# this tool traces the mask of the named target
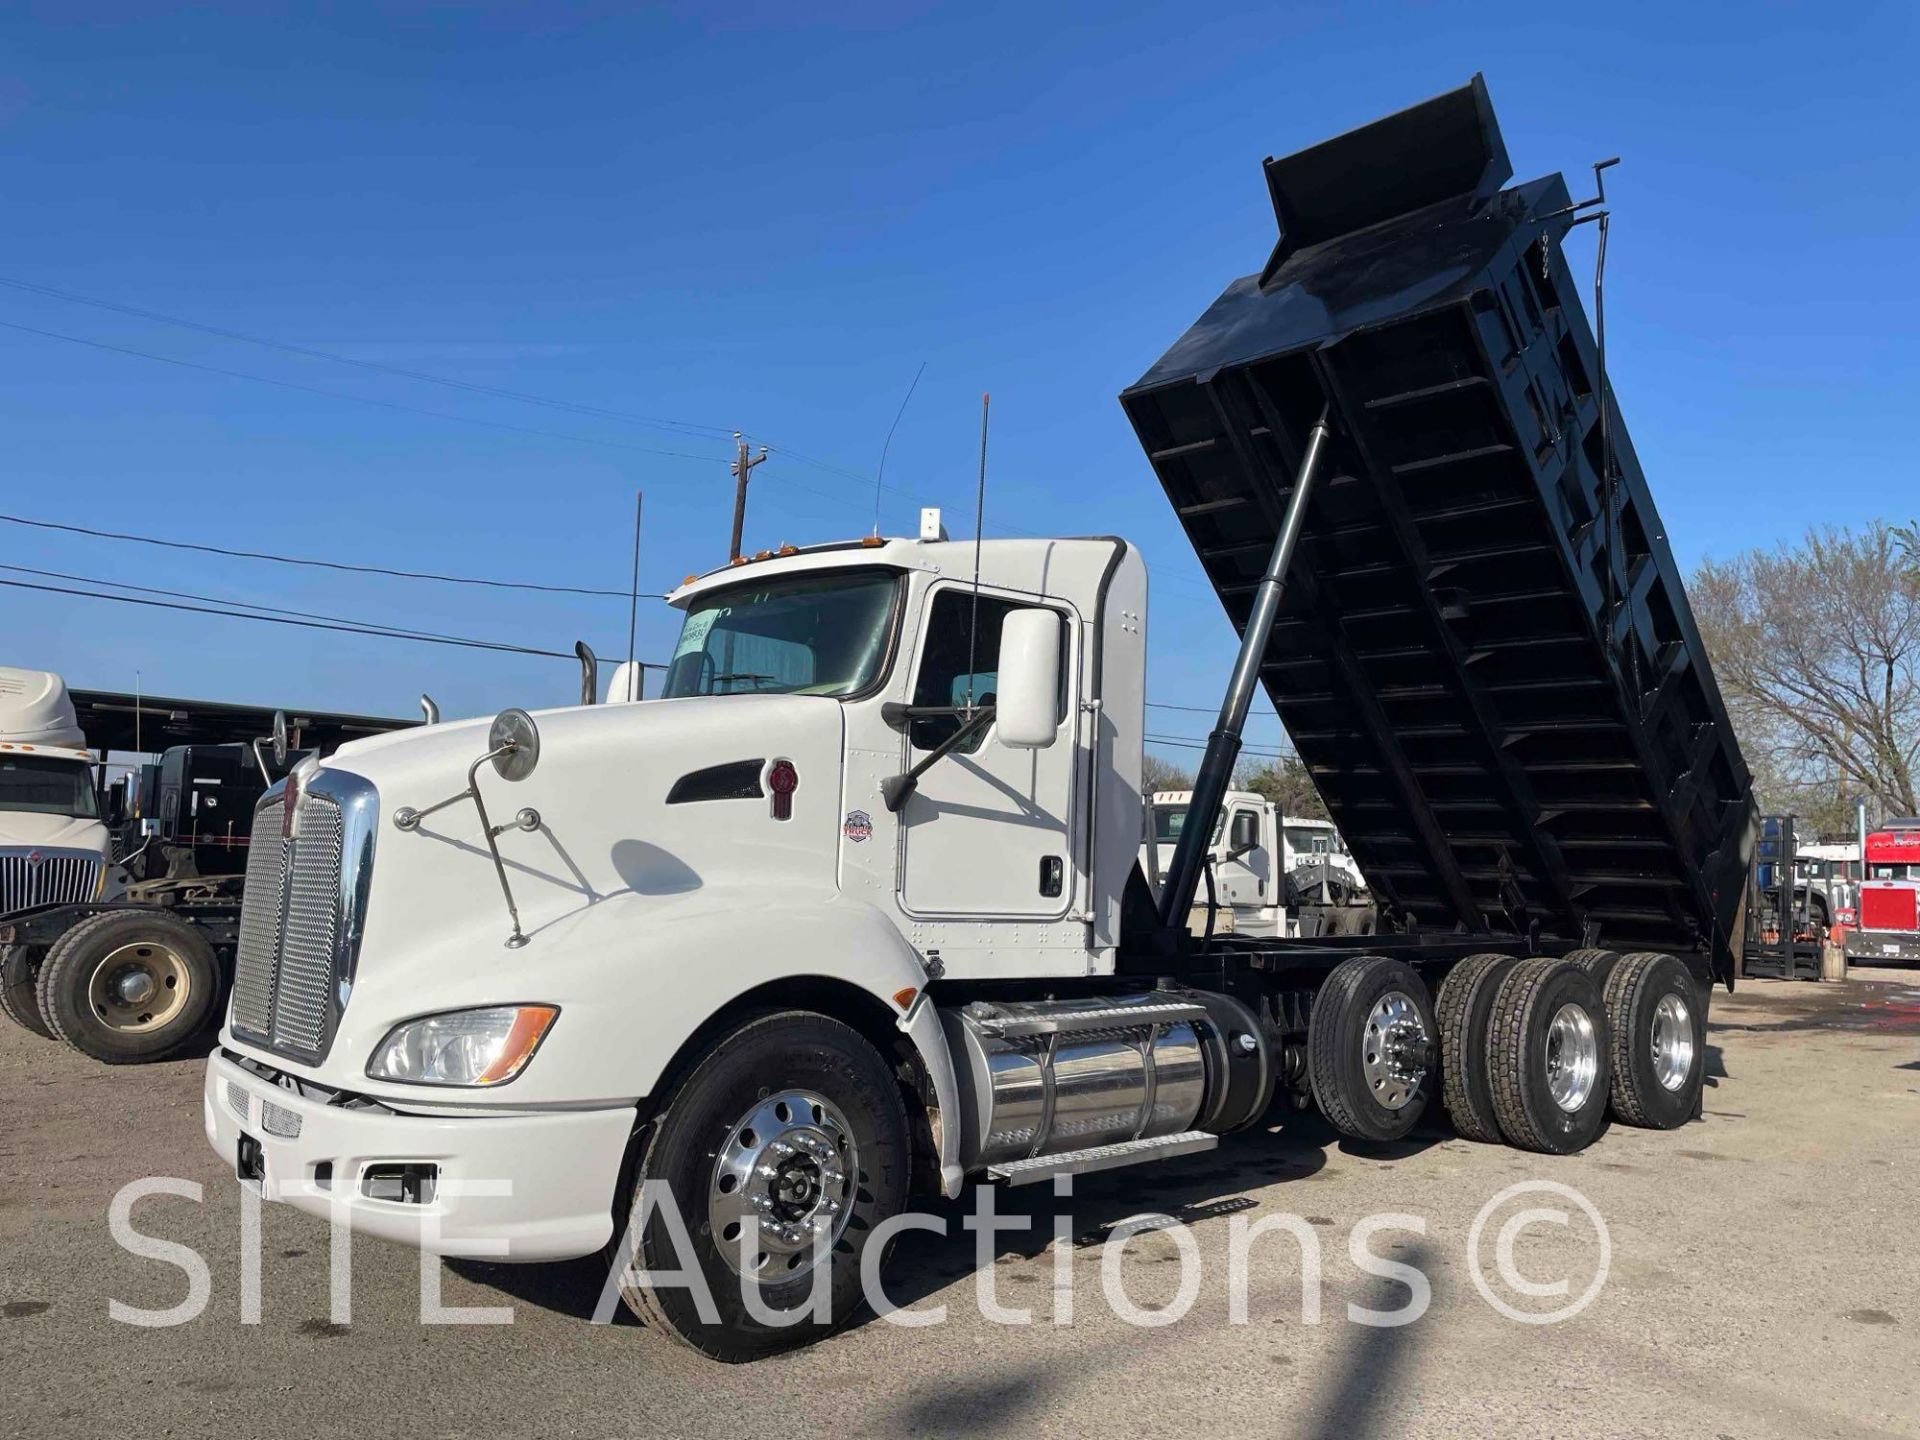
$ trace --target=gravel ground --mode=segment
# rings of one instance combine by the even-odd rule
[[[430,1266],[445,1305],[511,1307],[510,1325],[420,1325],[422,1267],[413,1251],[361,1237],[353,1243],[351,1324],[330,1320],[326,1225],[277,1206],[263,1212],[264,1299],[258,1324],[241,1323],[242,1204],[228,1164],[210,1153],[200,1129],[200,1063],[114,1070],[0,1024],[0,1355],[0,1430],[14,1435],[259,1434],[826,1436],[976,1434],[1782,1437],[1920,1435],[1920,1254],[1912,1218],[1920,1173],[1920,971],[1859,970],[1846,986],[1754,981],[1715,999],[1704,1120],[1671,1134],[1612,1128],[1584,1155],[1559,1160],[1464,1142],[1437,1128],[1386,1149],[1339,1143],[1310,1115],[1232,1140],[1210,1155],[1085,1180],[1071,1199],[1018,1191],[998,1196],[1003,1214],[1031,1219],[1031,1231],[1001,1232],[984,1267],[959,1219],[972,1202],[940,1208],[950,1235],[909,1234],[898,1251],[891,1290],[900,1304],[948,1307],[947,1323],[916,1331],[872,1319],[809,1351],[741,1368],[708,1364],[629,1323],[589,1324],[601,1277],[586,1267]],[[1612,1255],[1605,1282],[1583,1312],[1557,1325],[1521,1324],[1498,1313],[1472,1281],[1467,1244],[1476,1215],[1505,1187],[1537,1179],[1575,1187],[1603,1217]],[[1520,1276],[1569,1282],[1566,1296],[1515,1296],[1493,1264],[1500,1228],[1518,1209],[1565,1203],[1537,1196],[1500,1207],[1481,1244],[1495,1296],[1533,1313],[1567,1304],[1597,1273],[1599,1235],[1588,1218],[1526,1226],[1512,1248]],[[205,1198],[149,1197],[134,1212],[140,1232],[204,1254],[212,1290],[197,1319],[143,1329],[111,1319],[109,1305],[175,1306],[188,1291],[182,1270],[117,1246],[106,1213],[121,1186],[150,1174],[196,1182]],[[1244,1324],[1230,1314],[1229,1240],[1239,1225],[1291,1213],[1321,1242],[1320,1319],[1303,1316],[1301,1243],[1281,1232],[1253,1243]],[[1348,1248],[1362,1220],[1381,1211],[1400,1217],[1366,1243],[1373,1255],[1414,1266],[1431,1282],[1431,1306],[1412,1323],[1380,1328],[1351,1322],[1348,1304],[1405,1312],[1412,1290],[1356,1266]],[[1166,1305],[1190,1272],[1199,1289],[1184,1317],[1158,1328],[1126,1324],[1102,1292],[1105,1265],[1137,1307]],[[1164,1232],[1114,1240],[1113,1226],[1147,1210],[1186,1220],[1195,1258]],[[1031,1307],[1031,1325],[990,1323],[975,1300],[984,1280],[1002,1305]],[[1055,1272],[1073,1277],[1073,1323],[1056,1324]],[[1055,1252],[1055,1216],[1074,1239]]]

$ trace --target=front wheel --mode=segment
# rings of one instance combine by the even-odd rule
[[[862,1303],[861,1262],[878,1226],[905,1205],[910,1161],[906,1114],[898,1085],[880,1053],[852,1027],[814,1012],[786,1011],[753,1018],[715,1043],[684,1080],[645,1140],[632,1198],[630,1270],[622,1289],[627,1304],[641,1320],[714,1359],[748,1361],[814,1341],[846,1322]],[[825,1289],[823,1316],[815,1286]]]
[[[40,947],[34,945],[14,944],[0,948],[0,1011],[22,1027],[42,1037],[53,1038],[38,1009],[37,982],[42,956]]]
[[[89,915],[50,945],[37,982],[38,1009],[51,1033],[105,1064],[137,1063],[165,1058],[192,1040],[215,1010],[221,986],[220,966],[211,945],[197,928],[163,909],[132,907]]]

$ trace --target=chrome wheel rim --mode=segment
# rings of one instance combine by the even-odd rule
[[[158,1029],[171,1021],[187,1003],[192,991],[192,973],[182,958],[165,944],[138,940],[112,950],[96,964],[88,982],[88,1009],[110,1029],[124,1033],[141,1033]]]
[[[1676,994],[1666,994],[1657,1004],[1651,1028],[1650,1041],[1654,1073],[1662,1087],[1669,1091],[1678,1091],[1687,1082],[1693,1068],[1696,1045],[1690,1011],[1684,999]]]
[[[1429,1038],[1417,1007],[1406,993],[1392,990],[1380,998],[1369,1012],[1361,1039],[1362,1071],[1372,1098],[1389,1111],[1399,1111],[1414,1099],[1426,1077]]]
[[[709,1192],[708,1221],[714,1241],[728,1266],[736,1273],[773,1281],[806,1274],[813,1268],[816,1252],[826,1254],[843,1234],[850,1220],[858,1154],[846,1117],[824,1095],[793,1088],[765,1096],[732,1127],[720,1149]]]
[[[1594,1024],[1586,1008],[1567,1002],[1556,1011],[1549,1025],[1546,1043],[1546,1067],[1549,1092],[1557,1106],[1568,1113],[1580,1110],[1592,1095],[1598,1072],[1599,1046]]]

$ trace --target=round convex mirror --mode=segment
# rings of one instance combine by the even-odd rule
[[[493,758],[494,769],[504,779],[515,782],[525,779],[533,773],[539,759],[540,741],[537,727],[532,717],[522,709],[508,708],[495,717],[490,730],[488,745],[489,751],[500,751]]]

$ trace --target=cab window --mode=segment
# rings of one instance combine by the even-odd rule
[[[997,698],[997,661],[1006,615],[1025,607],[1022,603],[982,595],[977,599],[978,633],[974,631],[975,598],[970,590],[946,589],[934,595],[926,628],[926,640],[911,702],[914,707],[961,709],[994,704]],[[911,743],[919,750],[934,749],[959,729],[964,720],[959,714],[918,718],[911,723]],[[1061,665],[1055,718],[1065,718],[1066,670],[1070,653],[1062,617]],[[960,748],[959,754],[977,751],[981,737],[976,736]]]

